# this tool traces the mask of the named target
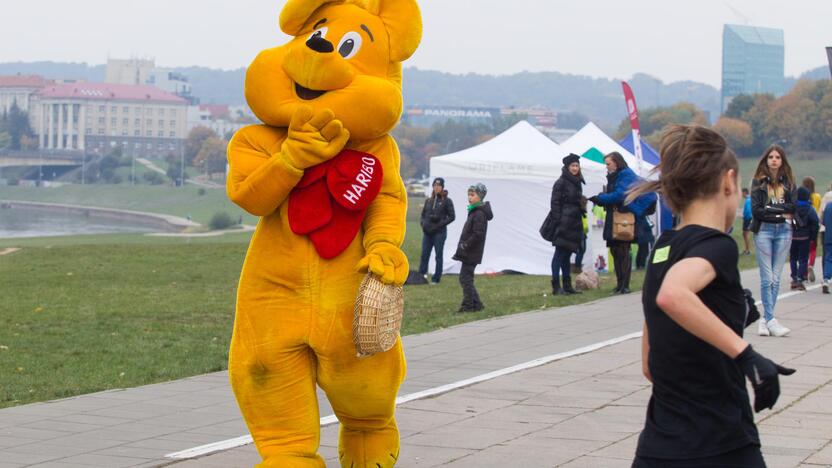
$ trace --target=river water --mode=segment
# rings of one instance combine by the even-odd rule
[[[91,234],[116,233],[140,233],[157,231],[158,229],[124,221],[97,217],[92,217],[79,213],[66,212],[37,209],[0,208],[0,238],[40,237]]]

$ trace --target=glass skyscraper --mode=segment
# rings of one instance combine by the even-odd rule
[[[781,97],[785,92],[784,53],[784,32],[778,29],[736,25],[725,25],[723,32],[722,97],[721,108],[724,113],[732,98],[740,94],[770,93]]]

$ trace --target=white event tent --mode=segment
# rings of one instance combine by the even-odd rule
[[[477,268],[477,273],[487,273],[511,270],[529,274],[550,275],[553,246],[539,236],[539,228],[549,211],[552,186],[561,173],[562,158],[569,153],[524,120],[494,138],[477,146],[451,154],[435,157],[430,160],[430,177],[444,177],[446,189],[455,206],[456,220],[448,226],[448,236],[445,244],[443,269],[445,273],[458,273],[461,263],[452,260],[467,213],[467,188],[478,182],[484,183],[489,190],[485,199],[491,203],[495,218],[489,222],[483,261]],[[583,159],[582,168],[587,184],[583,192],[591,197],[604,184],[606,171],[604,165]],[[591,262],[594,257],[588,250],[584,261]]]
[[[649,172],[654,166],[643,160],[641,164],[642,170],[640,175],[638,169],[638,163],[636,157],[617,142],[611,138],[593,123],[589,122],[580,130],[559,146],[567,153],[573,153],[584,156],[590,149],[595,148],[602,156],[612,152],[618,152],[622,155],[629,166],[636,174],[646,178]],[[596,162],[603,163],[601,160]]]

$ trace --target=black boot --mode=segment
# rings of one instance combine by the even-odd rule
[[[551,280],[552,288],[552,295],[560,295],[564,294],[563,290],[562,289],[561,291],[559,278],[557,279],[553,279]]]
[[[564,293],[569,295],[576,294],[581,294],[581,292],[575,290],[572,286],[571,282],[571,278],[567,277],[564,277],[563,282],[563,289]]]

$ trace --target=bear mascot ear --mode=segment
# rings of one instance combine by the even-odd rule
[[[367,10],[380,17],[385,26],[388,33],[390,44],[390,59],[391,63],[402,62],[409,58],[418,48],[422,35],[422,20],[420,10],[415,0],[369,0]]]
[[[314,12],[323,5],[330,3],[342,3],[342,0],[289,0],[286,4],[281,12],[279,20],[280,27],[283,32],[290,36],[298,36],[302,31],[305,24]]]
[[[381,18],[388,33],[390,45],[390,62],[395,63],[404,61],[415,52],[421,40],[422,32],[422,22],[420,10],[415,0],[355,0],[348,2],[361,7],[365,7],[367,11]],[[331,3],[344,3],[344,0],[289,0],[284,7],[280,15],[280,29],[289,36],[298,36],[311,15],[321,6]]]

